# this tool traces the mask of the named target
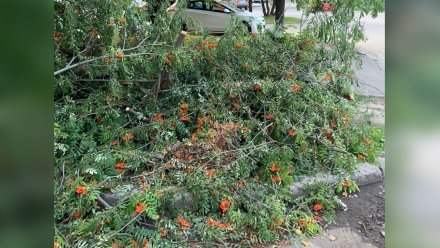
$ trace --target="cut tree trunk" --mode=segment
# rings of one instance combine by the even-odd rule
[[[153,94],[155,98],[157,98],[160,91],[161,84],[165,81],[171,80],[171,77],[169,71],[166,69],[164,69],[158,73],[158,78],[156,83],[152,88]],[[174,45],[174,48],[177,49],[183,42],[188,32],[182,31],[179,35]]]

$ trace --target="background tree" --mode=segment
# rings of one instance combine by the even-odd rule
[[[274,0],[275,12],[275,20],[277,25],[283,25],[284,21],[285,5],[285,0]]]
[[[265,16],[273,16],[275,15],[276,3],[277,0],[272,0],[270,3],[270,0],[261,0],[261,5],[264,17]]]
[[[261,0],[261,5],[264,17],[265,16],[270,16],[271,10],[271,6],[269,4],[269,0]]]

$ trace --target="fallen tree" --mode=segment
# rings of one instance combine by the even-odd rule
[[[170,3],[151,1],[137,6],[125,1],[73,0],[55,2],[55,121],[54,126],[55,244],[64,247],[128,247],[179,247],[234,246],[249,247],[256,244],[279,241],[293,236],[310,235],[320,231],[323,224],[334,221],[334,209],[341,206],[328,186],[314,188],[310,198],[292,199],[286,186],[304,176],[326,171],[337,175],[353,171],[355,162],[366,160],[374,162],[375,156],[382,148],[381,137],[373,127],[352,121],[356,111],[349,89],[356,79],[351,65],[352,53],[341,53],[340,47],[315,35],[313,27],[297,35],[277,35],[271,32],[249,36],[246,28],[239,20],[221,37],[181,34],[183,1],[177,4],[174,15],[169,14]],[[108,193],[119,196],[113,203],[103,196]]]

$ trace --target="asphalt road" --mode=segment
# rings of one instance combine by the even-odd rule
[[[361,82],[360,86],[355,88],[357,93],[363,95],[385,97],[385,13],[381,13],[375,19],[370,16],[363,17],[363,21],[366,37],[367,35],[368,40],[357,45],[359,51],[362,55],[362,60],[363,68],[357,71],[357,76]],[[285,16],[301,18],[302,16],[302,11],[297,11],[295,3],[290,2],[286,2]],[[253,3],[253,13],[263,16],[261,4],[257,3]],[[299,24],[295,25],[288,25],[288,32],[299,32]],[[271,24],[266,26],[270,28]]]

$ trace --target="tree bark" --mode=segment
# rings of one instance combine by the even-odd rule
[[[248,11],[251,12],[253,11],[252,6],[252,0],[248,0]]]
[[[276,24],[282,26],[284,23],[284,18],[285,4],[285,0],[276,0],[275,4],[273,5],[276,5],[275,14],[275,18]]]

